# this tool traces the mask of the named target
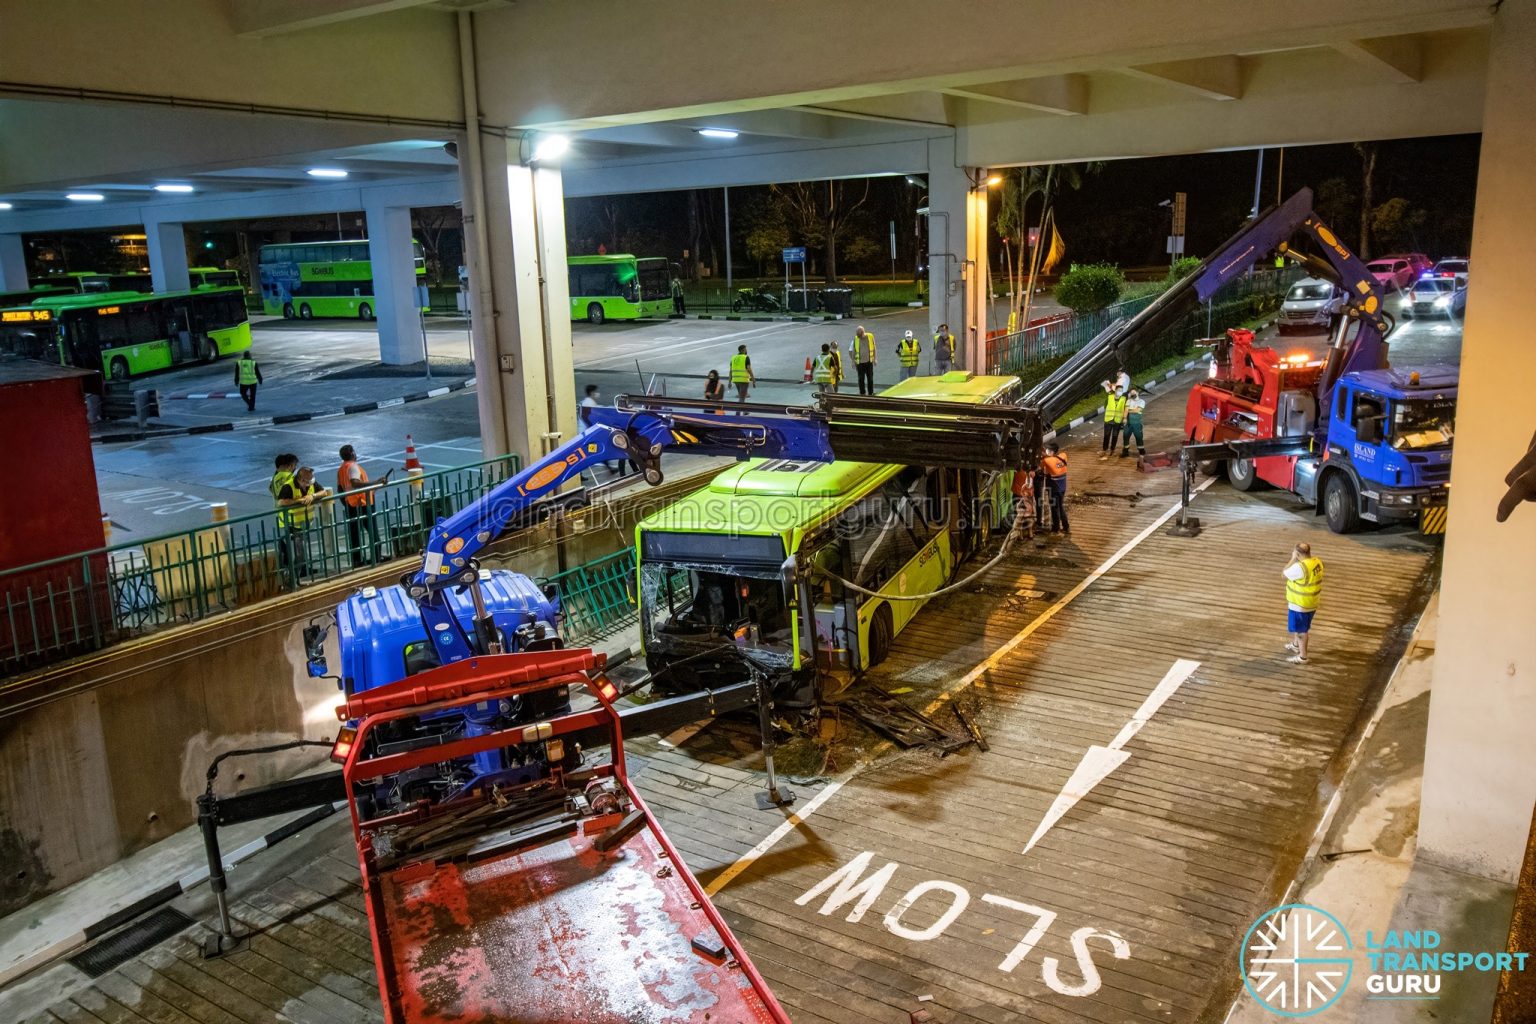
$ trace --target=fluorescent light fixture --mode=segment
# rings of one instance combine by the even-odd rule
[[[194,187],[188,184],[158,184],[153,187],[155,191],[163,193],[177,193],[179,194],[195,192]]]
[[[307,174],[312,177],[332,179],[342,179],[348,177],[348,171],[337,168],[330,168],[318,167],[308,169]]]
[[[13,208],[13,204],[9,202],[5,201],[0,201],[0,210],[9,210]]]
[[[75,192],[66,194],[66,198],[72,201],[83,202],[90,202],[103,201],[105,196],[99,193]]]
[[[532,151],[531,160],[535,162],[547,161],[557,159],[569,149],[570,140],[567,136],[558,134],[542,135],[537,140]]]
[[[728,140],[738,138],[739,132],[734,130],[719,128],[707,127],[705,128],[696,129],[696,133],[706,138]]]

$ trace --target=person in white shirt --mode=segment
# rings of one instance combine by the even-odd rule
[[[1146,455],[1143,436],[1143,415],[1146,402],[1134,388],[1128,392],[1126,408],[1126,421],[1123,429],[1121,457],[1127,457],[1133,435],[1134,435],[1139,455]]]
[[[1310,625],[1318,605],[1324,576],[1324,568],[1321,560],[1312,556],[1309,544],[1299,541],[1293,549],[1290,560],[1283,571],[1288,609],[1288,630],[1292,638],[1286,647],[1293,654],[1288,660],[1294,664],[1306,664],[1308,659]]]
[[[583,427],[587,427],[592,425],[590,410],[600,407],[600,388],[596,385],[587,385],[585,389],[585,396],[580,404],[579,415]],[[627,474],[628,468],[628,460],[622,458],[616,461],[609,461],[605,463],[610,472],[617,476],[623,476]]]

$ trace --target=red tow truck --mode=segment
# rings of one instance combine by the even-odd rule
[[[602,674],[604,657],[589,650],[481,655],[356,695],[337,711],[345,723],[335,751],[342,762],[387,1024],[468,1024],[472,1022],[788,1024],[788,1017],[627,778],[614,689]],[[552,719],[505,724],[519,705],[551,690],[590,693],[590,702]],[[497,727],[477,735],[445,739],[417,723],[443,713],[497,715]],[[501,767],[460,788],[453,782],[475,755],[491,755]],[[399,802],[380,792],[408,780],[414,795],[436,778],[450,797],[416,796]]]

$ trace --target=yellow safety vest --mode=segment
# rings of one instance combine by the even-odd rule
[[[294,505],[286,508],[285,512],[290,524],[295,527],[303,527],[310,519],[314,513],[314,505]],[[300,498],[313,494],[318,490],[318,485],[312,482],[307,489],[301,490],[295,479],[292,485],[294,496]]]
[[[1300,580],[1286,579],[1286,594],[1288,603],[1304,611],[1314,611],[1318,606],[1320,593],[1324,576],[1324,569],[1321,560],[1315,557],[1309,557],[1300,561],[1304,574]]]
[[[954,336],[951,334],[940,334],[936,333],[934,336],[935,355],[938,356],[942,353],[946,358],[952,356],[954,351]]]
[[[748,368],[749,357],[744,354],[738,354],[731,357],[730,364],[730,382],[737,384],[750,382],[750,372]]]
[[[813,365],[813,382],[818,383],[829,383],[833,380],[832,357],[826,353],[815,358]]]
[[[295,474],[289,471],[276,471],[269,483],[269,492],[276,501],[284,486],[294,485],[296,489]],[[286,509],[279,504],[277,514],[277,523],[279,527],[286,526],[288,521]]]
[[[850,350],[856,363],[870,363],[874,361],[874,337],[872,333],[866,332],[863,341],[863,349],[857,334],[850,345]]]
[[[242,359],[237,362],[237,378],[240,386],[256,385],[258,382],[256,362],[252,359]]]
[[[898,353],[901,365],[907,367],[914,367],[918,365],[920,348],[916,338],[910,339],[903,338],[898,347]]]
[[[1107,397],[1105,409],[1105,421],[1109,423],[1123,423],[1126,418],[1126,410],[1127,400],[1125,396],[1118,396],[1111,394]]]

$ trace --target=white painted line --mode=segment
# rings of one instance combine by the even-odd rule
[[[436,397],[450,393],[451,389],[445,386],[443,387],[429,389],[426,393],[428,397]]]
[[[712,880],[705,888],[706,895],[712,897],[748,868],[760,857],[774,846],[786,835],[809,817],[850,779],[859,766],[855,766],[830,782],[800,810],[792,814],[770,834]]]
[[[377,410],[399,406],[404,404],[404,397],[381,401],[376,404],[375,410]]]
[[[1091,745],[1064,787],[1044,816],[1022,851],[1027,854],[1038,841],[1089,792],[1131,757],[1123,748],[1199,666],[1199,662],[1179,658],[1130,719],[1107,746]]]

